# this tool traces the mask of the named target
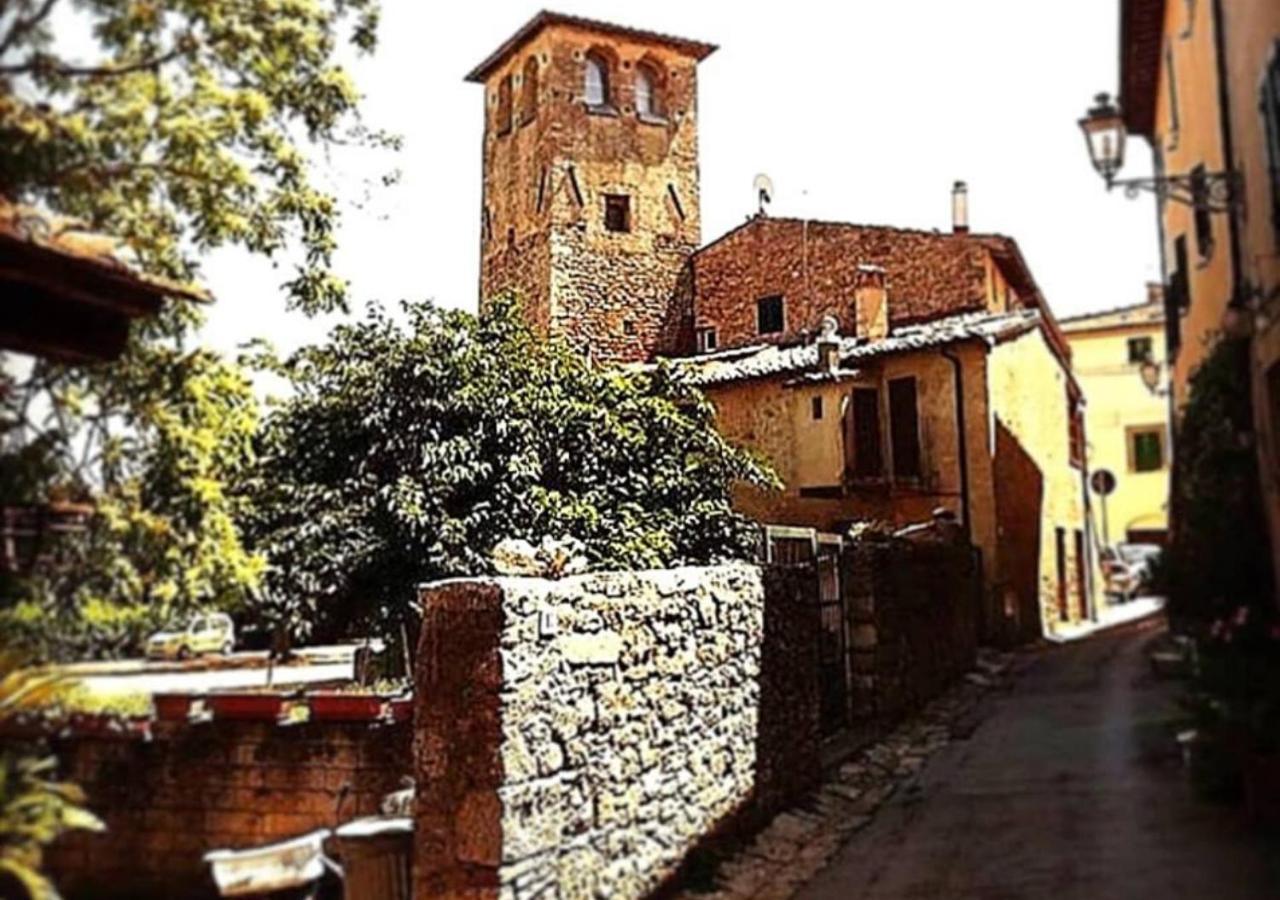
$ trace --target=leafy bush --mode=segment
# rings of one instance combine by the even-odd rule
[[[536,337],[524,325],[513,302],[496,302],[483,318],[426,305],[405,305],[408,326],[398,326],[378,307],[360,324],[339,326],[328,343],[305,349],[278,370],[292,380],[296,394],[267,418],[251,492],[256,517],[249,528],[256,548],[269,560],[265,601],[273,616],[288,620],[296,634],[326,639],[374,628],[392,636],[409,614],[417,585],[435,578],[491,572],[490,551],[501,539],[570,535],[584,542],[590,562],[597,567],[653,567],[751,555],[752,524],[731,509],[730,489],[738,480],[769,486],[774,477],[749,455],[725,442],[715,430],[711,404],[664,366],[643,370],[594,367],[577,354]]]
[[[1258,618],[1271,610],[1272,575],[1255,448],[1251,439],[1252,417],[1247,345],[1239,341],[1223,340],[1216,345],[1192,377],[1188,399],[1178,426],[1172,495],[1173,527],[1169,564],[1171,610],[1175,617],[1199,627],[1231,615],[1241,606],[1250,607]]]

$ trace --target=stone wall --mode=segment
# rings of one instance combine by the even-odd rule
[[[891,720],[922,705],[972,668],[976,655],[978,627],[977,618],[982,591],[978,556],[962,543],[887,541],[858,541],[847,545],[842,554],[842,583],[848,627],[853,682],[851,696],[853,718]]]
[[[240,848],[275,842],[377,811],[382,796],[401,787],[401,779],[411,771],[411,724],[370,726],[366,723],[313,722],[283,728],[272,722],[217,721],[203,725],[156,723],[152,740],[82,736],[53,742],[64,776],[85,788],[89,806],[108,826],[105,834],[73,833],[59,839],[48,856],[48,867],[64,897],[96,900],[217,897],[202,854],[216,848]]]
[[[443,582],[422,589],[425,615],[418,662],[418,722],[415,896],[532,897],[552,887],[559,897],[642,897],[673,876],[690,851],[744,823],[754,822],[812,785],[818,774],[817,682],[813,651],[817,626],[813,579],[736,564],[716,567],[578,576],[558,581],[506,578]]]

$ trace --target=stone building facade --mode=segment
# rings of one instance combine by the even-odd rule
[[[716,48],[708,44],[551,13],[540,13],[470,74],[468,79],[485,85],[485,112],[480,290],[482,302],[512,292],[524,302],[528,318],[542,334],[564,339],[602,361],[635,361],[667,349],[678,325],[673,321],[673,300],[682,269],[700,241],[696,94],[697,64]]]

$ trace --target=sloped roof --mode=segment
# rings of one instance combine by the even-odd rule
[[[572,15],[543,10],[538,13],[518,30],[466,76],[465,81],[483,82],[508,56],[537,35],[543,28],[554,25],[567,25],[601,33],[638,41],[661,44],[682,51],[699,62],[716,50],[716,45],[704,42]]]
[[[842,368],[855,368],[858,363],[893,354],[931,349],[971,340],[979,340],[989,345],[1021,335],[1036,328],[1042,320],[1037,310],[1019,310],[1006,313],[968,313],[896,329],[885,338],[874,342],[855,337],[840,337],[840,363]],[[763,344],[672,360],[677,370],[697,386],[709,386],[813,369],[818,365],[817,343],[786,346]]]
[[[205,301],[211,297],[200,288],[142,274],[121,258],[121,242],[109,236],[90,232],[77,222],[28,207],[16,205],[0,198],[0,348],[73,363],[116,359],[126,344],[131,320],[156,314],[166,297]]]
[[[1163,304],[1146,302],[1079,315],[1062,320],[1061,329],[1068,334],[1133,326],[1148,326],[1163,323],[1165,316]]]
[[[89,230],[79,221],[30,206],[15,204],[0,196],[0,241],[10,247],[23,244],[27,248],[39,248],[62,257],[65,263],[97,270],[97,274],[162,297],[172,297],[205,302],[212,301],[212,295],[196,286],[142,273],[126,261],[123,242],[118,238]]]

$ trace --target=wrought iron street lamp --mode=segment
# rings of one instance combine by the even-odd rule
[[[1095,96],[1095,104],[1079,122],[1085,137],[1092,164],[1106,182],[1107,188],[1122,187],[1127,197],[1136,197],[1141,190],[1151,191],[1164,200],[1170,200],[1211,212],[1226,212],[1239,201],[1238,175],[1231,171],[1207,172],[1202,169],[1183,175],[1165,175],[1148,178],[1119,179],[1115,177],[1123,165],[1127,134],[1122,114],[1106,92]]]

